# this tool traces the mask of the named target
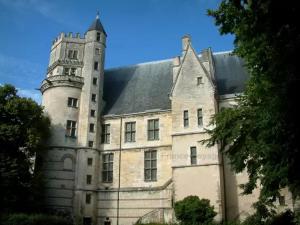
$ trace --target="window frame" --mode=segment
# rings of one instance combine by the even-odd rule
[[[96,113],[96,110],[92,109],[91,108],[90,115],[91,117],[95,117]]]
[[[148,141],[152,141],[159,140],[159,119],[149,119],[148,122],[147,133],[148,133],[147,137],[148,135]],[[153,124],[153,125],[150,124],[154,123]]]
[[[90,133],[94,133],[95,131],[95,124],[94,123],[90,123],[89,126],[89,131]]]
[[[113,173],[114,153],[104,153],[102,156],[102,182],[105,183],[112,183],[113,181]]]
[[[77,98],[69,97],[68,98],[67,103],[68,107],[77,108],[78,108],[78,99]]]
[[[94,71],[98,71],[99,69],[99,62],[98,61],[94,61]]]
[[[92,183],[92,175],[91,174],[87,174],[86,177],[86,185],[91,185]]]
[[[92,84],[96,86],[97,84],[98,79],[95,77],[93,77]]]
[[[77,125],[77,121],[71,120],[67,120],[66,125],[66,131],[65,136],[69,137],[76,138]]]
[[[203,85],[203,77],[202,76],[198,76],[197,79],[197,86],[201,85],[202,83]]]
[[[86,205],[87,204],[91,204],[92,198],[92,194],[90,193],[86,193],[85,200]]]
[[[135,142],[136,134],[136,122],[134,121],[130,121],[132,122],[125,122],[125,140],[124,140],[126,143]]]
[[[89,157],[87,159],[87,164],[88,166],[92,166],[93,162],[93,158]]]
[[[67,58],[70,59],[77,60],[78,58],[78,50],[73,49],[69,49],[68,51]]]
[[[197,150],[196,146],[191,146],[190,149],[190,164],[193,165],[197,165]]]
[[[184,128],[189,127],[189,114],[188,110],[184,110],[183,113],[183,126],[186,127]]]
[[[144,181],[147,182],[153,182],[157,181],[157,150],[147,150],[145,151],[144,152]],[[148,176],[149,174],[149,178]]]
[[[203,109],[202,108],[198,108],[197,111],[197,123],[199,127],[203,127]]]
[[[102,144],[110,144],[110,133],[111,135],[110,131],[111,127],[110,124],[102,124],[101,141]]]
[[[91,99],[92,102],[96,102],[96,94],[92,94]]]

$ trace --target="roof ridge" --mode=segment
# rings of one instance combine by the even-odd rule
[[[165,59],[153,61],[146,62],[135,64],[120,66],[109,68],[104,70],[107,71],[117,70],[119,69],[128,68],[138,66],[153,64],[156,64],[164,62],[171,61],[174,59],[170,58],[169,59]]]

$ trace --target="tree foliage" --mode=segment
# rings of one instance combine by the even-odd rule
[[[174,209],[176,218],[182,222],[182,223],[187,225],[202,224],[208,224],[213,221],[213,219],[216,215],[217,214],[214,210],[214,206],[210,206],[210,201],[207,199],[202,199],[200,200],[198,196],[188,196],[182,200],[175,203],[175,207]]]
[[[208,141],[209,146],[217,143],[221,143],[221,150],[227,154],[235,171],[240,172],[246,169],[249,176],[249,182],[243,185],[244,193],[249,195],[259,182],[261,187],[260,201],[266,203],[274,201],[280,189],[286,187],[290,189],[296,198],[300,192],[299,133],[300,125],[299,121],[300,111],[298,105],[299,75],[297,63],[297,54],[299,50],[300,36],[296,18],[299,11],[299,5],[292,1],[253,0],[223,0],[217,10],[209,10],[208,14],[214,17],[221,34],[235,34],[235,47],[234,52],[245,60],[250,76],[245,92],[238,100],[238,106],[220,111],[214,118],[213,122],[217,126],[210,132],[211,137]]]
[[[37,103],[30,99],[19,97],[15,88],[10,85],[0,86],[0,174],[1,178],[0,187],[0,198],[1,212],[30,211],[39,201],[35,198],[40,195],[40,174],[33,173],[34,159],[37,153],[43,149],[45,141],[49,135],[50,120],[43,115],[43,109]]]

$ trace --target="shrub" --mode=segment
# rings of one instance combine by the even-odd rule
[[[9,214],[11,215],[3,216],[1,219],[1,225],[72,225],[72,223],[68,220],[61,217],[48,215],[42,214],[34,214],[30,215],[26,214]]]
[[[214,210],[214,206],[210,206],[210,201],[207,199],[202,199],[200,200],[198,196],[188,196],[182,200],[175,203],[175,207],[174,209],[176,218],[182,222],[184,224],[190,225],[191,224],[207,224],[212,223],[213,219],[216,215],[217,214]]]

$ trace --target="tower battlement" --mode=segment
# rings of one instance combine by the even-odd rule
[[[52,43],[52,47],[56,46],[59,43],[63,41],[70,42],[74,42],[83,43],[85,40],[85,35],[81,35],[83,34],[77,32],[77,33],[70,32],[66,33],[65,32],[61,32],[57,37],[53,39]]]

